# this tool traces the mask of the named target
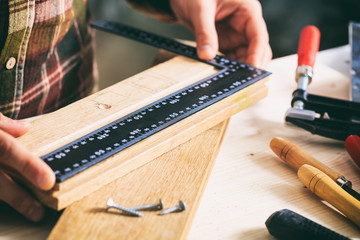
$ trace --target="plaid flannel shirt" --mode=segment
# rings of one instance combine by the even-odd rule
[[[96,68],[94,63],[92,33],[88,25],[89,17],[87,6],[87,0],[0,0],[0,113],[15,119],[25,118],[53,111],[85,96],[95,90],[96,82]],[[164,15],[172,15],[168,0],[126,0],[132,5],[142,11]]]
[[[55,110],[91,93],[95,85],[93,70],[93,53],[91,32],[88,28],[89,14],[87,8],[87,0],[0,0],[0,112],[12,118],[23,118],[41,114]]]

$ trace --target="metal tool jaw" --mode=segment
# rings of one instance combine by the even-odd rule
[[[293,108],[292,108],[287,112],[285,120],[312,133],[326,137],[345,141],[344,140],[351,135],[360,135],[360,103],[309,94],[306,90],[299,88],[293,92],[293,96],[291,104]],[[309,112],[313,113],[309,119]],[[293,114],[296,110],[299,114]],[[301,116],[302,115],[307,115],[307,117]]]
[[[298,49],[298,65],[296,71],[296,75],[295,79],[297,83],[297,89],[293,92],[293,96],[290,109],[286,113],[286,122],[289,122],[312,133],[326,137],[345,141],[349,135],[360,135],[360,103],[356,102],[337,99],[309,94],[306,89],[311,82],[313,75],[313,68],[315,61],[315,57],[319,49],[320,37],[320,31],[314,26],[309,25],[301,30]]]

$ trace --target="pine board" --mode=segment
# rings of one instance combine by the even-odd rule
[[[41,156],[117,119],[208,76],[216,72],[212,66],[180,56],[165,62],[101,91],[35,121],[29,133],[18,139],[36,155]],[[169,127],[151,136],[63,182],[57,184],[53,190],[45,192],[32,188],[33,191],[43,204],[57,210],[62,209],[105,185],[143,165],[206,130],[227,119],[241,110],[256,103],[267,95],[266,79],[264,79]]]
[[[195,137],[174,149],[166,153],[149,163],[105,186],[79,201],[66,208],[58,222],[52,231],[48,239],[185,239],[211,171],[221,143],[227,125],[226,121]],[[157,202],[162,198],[165,208],[176,206],[181,199],[185,202],[187,207],[186,211],[160,216],[159,211],[143,211],[144,216],[139,218],[127,216],[117,211],[106,212],[106,203],[109,196],[116,202],[127,207],[137,206]]]

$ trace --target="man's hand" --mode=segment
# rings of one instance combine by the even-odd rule
[[[0,114],[0,200],[4,201],[26,217],[33,221],[37,221],[41,220],[44,214],[44,208],[34,198],[11,179],[1,168],[4,167],[12,169],[20,174],[35,186],[43,190],[49,190],[55,185],[55,175],[48,165],[39,158],[34,156],[14,138],[23,135],[29,128],[29,123],[22,121],[15,121]]]
[[[213,58],[219,50],[229,57],[259,67],[265,67],[272,57],[272,52],[270,47],[268,34],[265,22],[262,16],[262,9],[260,3],[256,0],[169,0],[172,9],[179,22],[184,24],[192,30],[193,30],[196,36],[197,48],[199,57],[205,60]]]

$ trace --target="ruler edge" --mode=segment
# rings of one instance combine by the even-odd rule
[[[116,113],[109,113],[105,120],[98,124],[94,127],[90,129],[85,130],[81,132],[81,136],[84,136],[101,128],[127,115],[132,113],[137,110],[153,103],[164,97],[168,96],[168,91],[174,92],[180,90],[182,83],[181,81],[170,87],[163,89],[155,94],[160,95],[156,97],[151,96],[148,97],[150,100],[140,102],[133,105],[129,107],[128,106],[124,107]],[[80,104],[88,101],[96,103],[96,99],[104,94],[113,93],[113,91],[109,90],[111,87],[120,85],[128,81],[132,82],[131,81],[141,75],[155,67],[155,68],[162,63],[157,65],[143,71],[130,77],[120,81],[106,88],[92,94],[81,99],[53,112],[46,114],[39,118],[37,118],[31,123],[36,123],[43,120],[48,118],[52,120],[55,117],[51,116],[57,113],[63,114],[62,111],[75,105]],[[40,157],[45,155],[62,147],[69,143],[81,138],[82,137],[73,137],[61,142],[61,147],[48,146],[48,145],[40,147],[40,150],[30,148],[35,154]],[[23,141],[27,142],[22,138],[26,138],[30,133],[24,135],[17,138],[21,143]],[[177,56],[172,59],[181,58],[185,58],[191,61],[197,62],[196,60],[184,57],[185,56]],[[200,81],[204,79],[195,79],[191,84],[192,84]],[[120,115],[117,113],[121,111]]]
[[[43,191],[33,187],[32,185],[27,185],[43,204],[55,210],[60,210],[80,199],[95,191],[105,185],[124,175],[128,172],[122,173],[115,177],[111,177],[111,181],[103,182],[95,187],[92,186],[92,182],[89,183],[86,179],[80,179],[81,184],[78,183],[78,178],[84,178],[85,174],[78,174],[61,183],[57,184],[57,188],[49,191]],[[268,88],[265,84],[268,80],[269,76],[257,82],[260,86],[251,91],[248,91],[247,95],[252,95],[247,99],[242,99],[243,102],[248,100],[253,101],[248,106],[233,110],[234,107],[229,107],[226,111],[236,112],[230,115],[232,115],[237,113],[265,98],[268,93]],[[96,168],[100,168],[106,164],[113,165],[117,162],[110,157],[104,161],[98,163]],[[103,177],[103,174],[95,178],[91,175],[87,174],[91,177],[92,181],[97,181]],[[156,157],[148,160],[132,169],[133,170],[155,159]],[[261,93],[262,97],[254,100],[251,96]],[[95,167],[84,170],[82,173],[87,173],[91,171],[95,171]],[[197,113],[192,115],[184,120],[188,119],[193,116],[194,119],[197,115],[202,113],[203,111]],[[163,132],[161,131],[149,137],[157,138],[156,137]],[[133,160],[137,156],[127,159],[125,163]],[[83,189],[85,188],[89,190],[83,191],[79,195],[79,189]],[[209,116],[205,119],[206,123],[210,121],[211,116]],[[132,146],[143,144],[145,143],[142,141]],[[211,127],[222,121],[227,119],[223,119],[215,123]],[[114,155],[123,154],[127,154],[122,151]],[[73,192],[77,192],[77,196],[75,198]],[[182,124],[183,120],[174,125]],[[181,136],[181,134],[177,134],[174,138]],[[238,101],[235,105],[241,105]],[[240,91],[249,90],[245,88]],[[244,95],[244,93],[238,93],[240,95]],[[187,138],[188,141],[193,136]],[[254,84],[249,86],[249,87],[254,86]],[[175,147],[180,144],[176,144]],[[157,148],[163,147],[161,146]]]
[[[271,72],[258,68],[254,67],[254,68],[259,70],[262,71],[262,76],[257,78],[259,79],[255,81],[248,86],[247,86],[236,92],[233,94],[236,94],[252,86],[257,83],[262,82],[266,82]],[[31,187],[37,196],[42,196],[44,192],[35,188]],[[204,79],[214,75],[217,75],[215,74],[211,74],[210,76],[200,79],[194,82],[197,83],[203,81]],[[63,208],[55,207],[52,203],[51,205],[45,204],[52,208],[59,210]],[[210,65],[211,66],[216,67],[216,65],[209,63],[205,61],[200,61],[204,64]],[[57,184],[55,191],[59,189],[56,188],[59,188],[61,190],[59,186],[58,185],[65,182],[70,180],[72,178],[70,178],[65,181]],[[99,125],[97,129],[98,129],[114,121],[109,121],[109,122],[105,124]],[[195,59],[180,55],[183,57],[191,59],[195,61],[199,61]],[[47,194],[54,191],[54,190],[46,192],[45,193]],[[250,64],[242,63],[246,65],[252,67],[254,66],[248,65]],[[96,129],[88,132],[89,133],[96,131]],[[54,150],[61,148],[62,147],[58,147]],[[209,106],[205,108],[205,109],[212,106],[212,105]],[[192,115],[191,116],[198,114],[196,113]],[[204,110],[200,110],[201,113]],[[153,134],[157,136],[157,133]],[[80,138],[77,138],[73,141],[77,141],[75,140]],[[87,170],[85,170],[81,172],[85,172]],[[179,122],[183,121],[184,120],[180,120]],[[100,162],[95,165],[102,163]],[[223,98],[220,102],[224,100]],[[74,177],[78,175],[77,173]],[[222,69],[224,68],[220,68],[220,70]],[[165,97],[167,96],[169,95],[165,95]],[[175,125],[177,124],[176,122]]]
[[[184,43],[168,37],[129,25],[122,23],[113,21],[106,19],[102,19],[91,23],[91,27],[95,29],[99,30],[121,37],[125,38],[142,43],[143,44],[150,45],[135,38],[133,37],[127,37],[123,35],[115,33],[104,27],[104,23],[117,24],[134,29],[134,30],[139,31],[158,37],[165,39],[168,39],[181,45],[191,48],[195,51],[197,50],[193,46],[187,45]],[[196,57],[192,57],[185,55],[181,55],[181,56],[192,59],[199,62],[218,68],[218,72],[199,80],[176,91],[158,99],[140,108],[146,108],[150,106],[163,99],[170,97],[178,92],[182,91],[185,89],[198,84],[201,82],[211,78],[228,70],[228,67],[217,63],[212,60],[207,61],[200,59]],[[58,147],[43,155],[39,158],[43,159],[57,151],[66,147],[93,133],[114,123],[115,122],[132,114],[141,109],[137,109],[132,112],[101,126],[96,129],[89,132],[80,137],[75,139],[60,147]],[[251,83],[247,82],[245,83],[245,87],[242,87],[240,91],[253,84],[271,75],[271,72],[253,66],[243,62],[236,61],[237,63],[245,65],[248,68],[252,67],[256,71],[261,71],[261,75],[251,80]],[[73,177],[91,167],[107,159],[105,158],[89,165],[88,167],[82,167],[81,170],[72,175],[61,180],[57,178],[56,183],[59,184]],[[162,48],[158,46],[149,45],[153,47],[158,47],[159,49],[163,49],[167,51],[171,51],[171,50]],[[232,60],[222,55],[216,55],[219,57]],[[128,145],[130,147],[137,142]],[[148,137],[152,136],[154,134],[150,134]],[[121,150],[121,151],[125,150],[127,147]],[[205,107],[206,108],[212,105],[211,103],[209,106]],[[181,119],[174,122],[181,121]],[[233,95],[238,92],[237,90]],[[186,117],[186,118],[192,115],[192,114]],[[196,111],[201,111],[202,109]],[[139,140],[142,141],[143,139]]]
[[[166,99],[176,95],[188,88],[190,88],[194,86],[199,85],[200,82],[204,82],[208,79],[210,79],[214,76],[221,74],[222,71],[227,69],[223,68],[221,71],[199,80],[178,90],[155,101],[150,103],[145,106],[130,113],[120,118],[115,120],[92,131],[74,140],[63,146],[57,148],[53,151],[41,157],[44,158],[52,154],[57,151],[61,151],[61,149],[68,147],[76,142],[80,142],[82,138],[86,138],[89,135],[108,127],[119,121],[135,114],[139,112],[160,102]],[[177,123],[207,108],[228,97],[230,97],[260,81],[269,76],[270,74],[269,72],[265,71],[262,75],[255,78],[250,81],[245,83],[240,90],[235,91],[219,100],[215,101],[209,105],[197,110],[189,115],[178,120],[166,127],[162,129],[158,130],[134,143],[132,143],[127,147],[119,151],[122,151],[147,138]],[[67,177],[61,181],[57,182],[59,184],[67,180],[93,166],[105,160],[118,152],[114,152],[109,156],[99,161],[94,163],[69,177]]]
[[[213,61],[206,61],[196,58],[192,58],[188,56],[180,55],[186,58],[192,59],[194,61],[202,63],[213,67],[218,68],[218,72],[215,73],[198,80],[188,85],[184,86],[184,88],[180,88],[175,91],[165,95],[162,97],[155,98],[154,100],[143,105],[138,106],[135,110],[131,111],[128,113],[125,112],[123,115],[115,117],[110,120],[97,125],[96,130],[95,128],[82,131],[82,135],[79,137],[70,138],[68,141],[62,142],[60,146],[52,147],[48,145],[40,147],[39,153],[35,155],[37,155],[42,159],[51,154],[66,146],[71,144],[92,133],[113,123],[122,118],[132,114],[137,111],[141,108],[147,107],[162,99],[170,96],[176,92],[187,88],[197,84],[206,79],[209,79],[223,71],[230,69],[226,66],[215,63],[215,65]],[[108,22],[111,24],[119,24],[130,28],[157,36],[161,38],[168,39],[174,41],[179,44],[195,49],[193,46],[187,45],[174,39],[159,35],[155,33],[149,32],[145,30],[121,23],[116,22],[104,19],[91,23],[92,27],[106,32],[111,33],[105,28],[98,24],[104,22]],[[245,87],[243,87],[240,91],[245,88],[267,77],[271,74],[269,71],[258,68],[245,63],[236,61],[241,64],[243,64],[249,68],[252,67],[255,71],[259,71],[262,73],[260,75],[251,80],[251,84],[247,82]],[[57,184],[61,183],[74,176],[97,164],[105,159],[90,165],[83,170],[82,170],[67,178],[60,181],[57,180]],[[134,38],[128,38],[135,41],[136,41],[149,45]],[[216,56],[227,59],[229,59],[224,56],[218,55]],[[127,38],[122,35],[115,34],[115,35]]]

